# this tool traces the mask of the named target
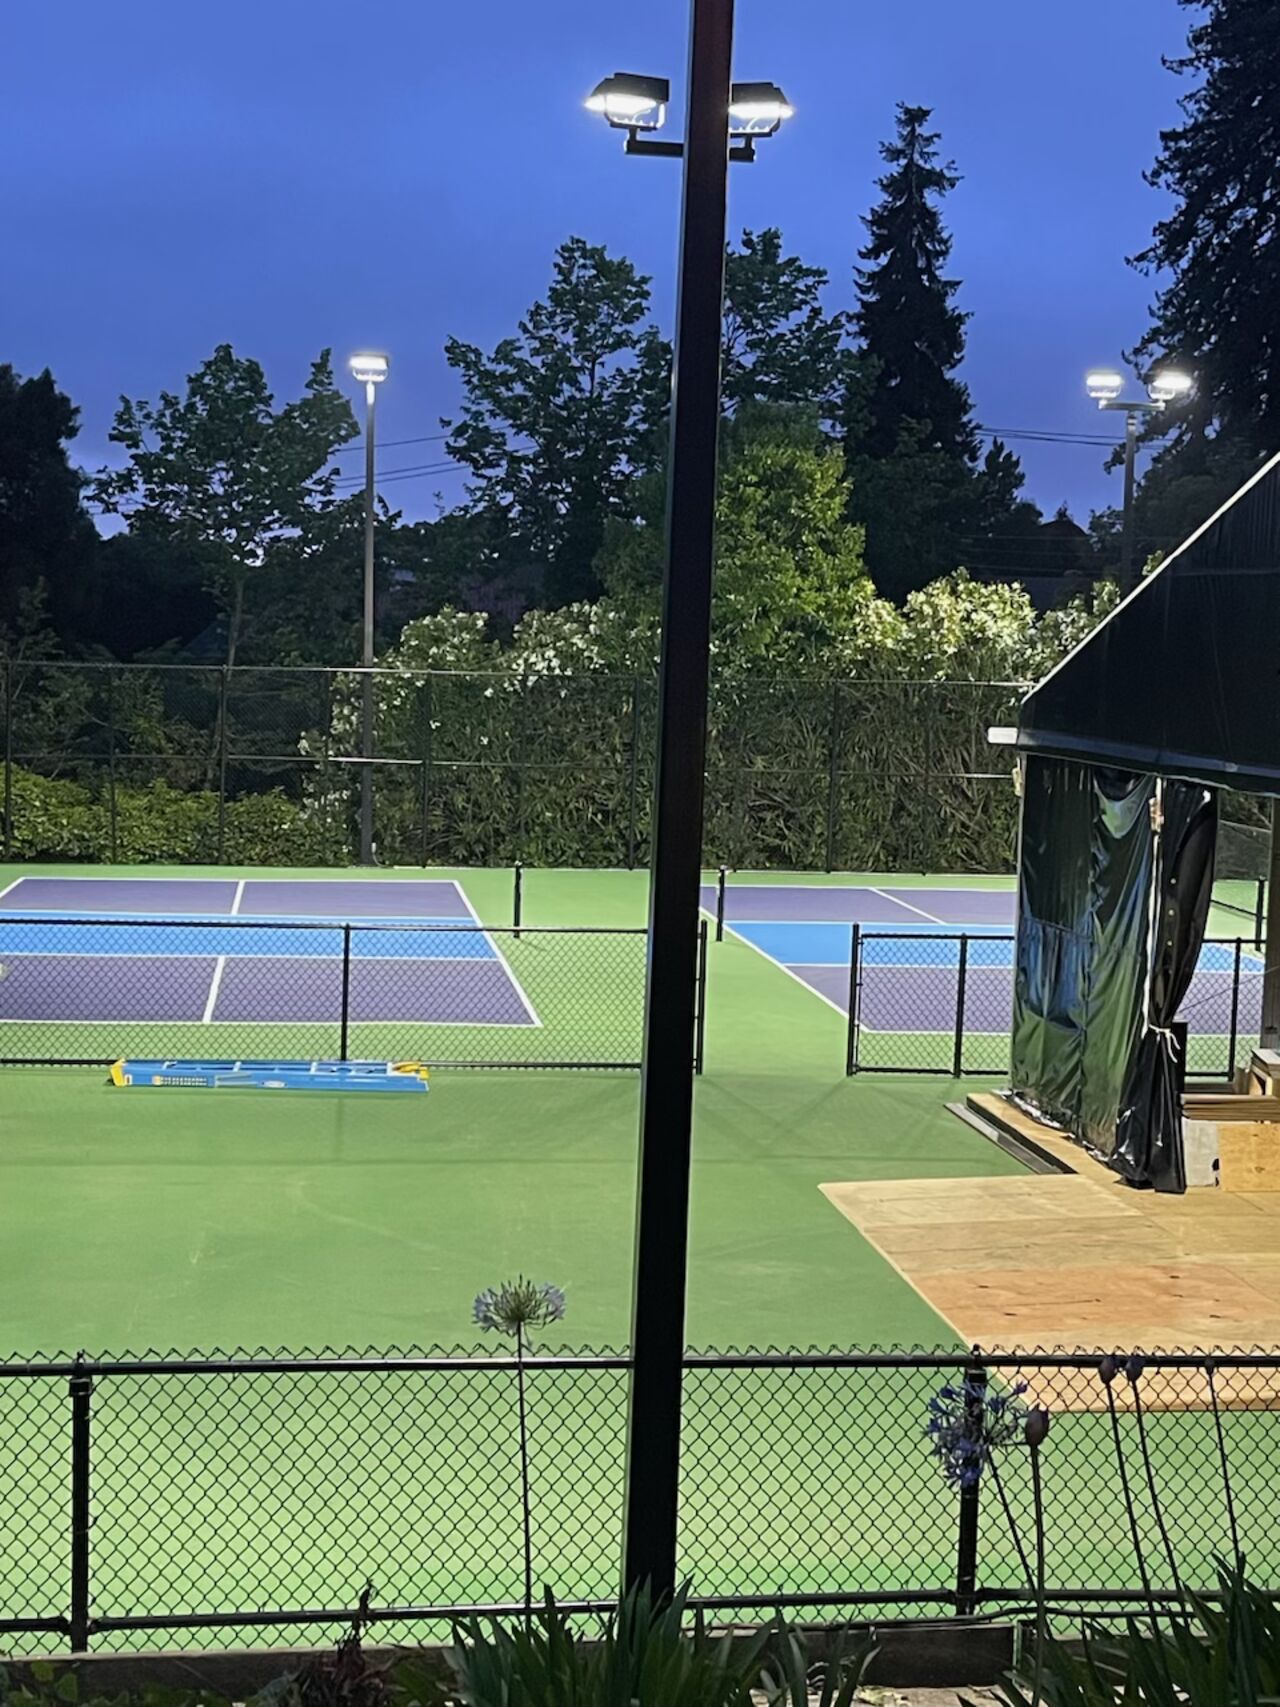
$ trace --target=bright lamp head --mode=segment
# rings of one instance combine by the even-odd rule
[[[351,357],[349,363],[350,372],[357,381],[367,385],[380,383],[386,379],[389,371],[389,360],[385,354],[373,352],[360,352]]]
[[[1097,401],[1112,401],[1120,396],[1124,384],[1123,375],[1116,370],[1098,370],[1090,371],[1086,377],[1086,385],[1089,396]]]
[[[729,110],[731,133],[736,135],[767,136],[775,133],[784,121],[794,116],[794,109],[777,84],[766,82],[738,82],[732,85]]]
[[[585,103],[588,110],[603,115],[611,126],[630,130],[655,131],[663,125],[670,96],[670,80],[620,72],[603,79],[590,94]]]
[[[1182,371],[1167,369],[1155,374],[1148,385],[1148,393],[1152,400],[1158,404],[1165,405],[1187,396],[1194,388],[1194,382],[1191,376]]]

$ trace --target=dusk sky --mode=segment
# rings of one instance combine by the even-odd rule
[[[626,254],[654,278],[656,313],[669,326],[679,198],[678,166],[623,157],[620,140],[581,107],[594,81],[617,68],[684,77],[688,0],[471,0],[221,0],[217,6],[154,0],[22,6],[12,0],[5,12],[5,95],[0,107],[0,210],[8,237],[0,274],[0,359],[29,374],[48,365],[83,412],[77,460],[98,467],[119,392],[148,397],[181,381],[222,340],[262,361],[278,396],[294,395],[322,345],[340,361],[361,344],[389,350],[393,369],[380,401],[383,442],[433,434],[458,395],[441,349],[449,333],[491,347],[544,288],[555,244],[572,233]],[[1171,0],[1080,0],[1054,7],[1019,1],[738,0],[737,76],[778,80],[798,114],[751,168],[733,168],[731,228],[781,226],[789,250],[830,270],[830,306],[851,303],[852,268],[897,100],[928,105],[964,180],[946,207],[961,305],[972,313],[965,373],[981,424],[1001,428],[1114,433],[1082,392],[1086,365],[1115,362],[1143,331],[1153,284],[1126,266],[1165,204],[1142,180],[1181,88],[1160,57],[1180,50],[1191,14]],[[1065,498],[1079,517],[1119,498],[1099,449],[1018,442],[1032,496],[1049,512]],[[461,474],[449,471],[388,481],[384,493],[414,518],[462,494]],[[382,470],[412,470],[441,458],[431,443],[383,448]]]

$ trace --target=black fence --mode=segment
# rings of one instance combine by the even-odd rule
[[[96,1065],[122,1058],[379,1058],[457,1067],[638,1068],[641,1059],[647,932],[641,928],[486,927],[473,923],[332,923],[259,919],[88,919],[48,915],[14,916],[0,920],[0,1065]],[[697,1008],[691,1046],[696,1071],[703,1069],[708,933],[704,922],[699,933]]]
[[[519,1611],[525,1603],[517,1358],[508,1355],[412,1353],[63,1358],[0,1366],[6,1447],[0,1465],[0,1627],[8,1652],[278,1643],[328,1639],[371,1584],[374,1632],[381,1641],[426,1639],[459,1613]],[[1054,1421],[1042,1455],[1048,1600],[1054,1608],[1112,1613],[1173,1601],[1177,1585],[1212,1586],[1215,1558],[1242,1554],[1260,1586],[1280,1585],[1280,1543],[1274,1519],[1274,1467],[1280,1444],[1280,1358],[1268,1353],[1158,1354],[1107,1388],[1094,1355],[939,1352],[690,1353],[685,1362],[679,1571],[693,1583],[696,1605],[727,1612],[806,1607],[866,1618],[969,1616],[1025,1609],[1031,1600],[1036,1535],[1027,1450],[1016,1427],[1008,1444],[979,1452],[983,1472],[954,1486],[932,1450],[998,1435],[1010,1401],[1048,1405]],[[619,1579],[629,1358],[594,1352],[527,1357],[524,1364],[533,1583],[584,1609],[606,1604]]]
[[[0,832],[5,859],[301,865],[350,863],[358,846],[361,670],[0,662]],[[714,856],[740,868],[996,871],[1011,868],[1017,810],[1009,771],[994,762],[985,731],[1011,721],[1025,684],[959,681],[751,681],[716,681],[709,710],[705,844]],[[375,670],[374,819],[379,857],[387,864],[635,867],[647,864],[656,731],[656,684],[653,678]]]
[[[1013,995],[1014,935],[937,931],[889,931],[853,926],[849,982],[846,1072],[1000,1076],[1008,1071]],[[1264,960],[1255,940],[1236,938],[1207,940],[1180,1016],[1188,1025],[1187,1076],[1227,1081],[1234,1076],[1239,1056],[1260,1033]]]

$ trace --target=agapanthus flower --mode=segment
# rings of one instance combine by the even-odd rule
[[[554,1285],[534,1282],[522,1276],[481,1292],[474,1300],[472,1320],[483,1329],[496,1331],[522,1340],[530,1330],[545,1327],[564,1317],[566,1304],[564,1291]]]
[[[962,1383],[946,1383],[928,1402],[929,1416],[925,1427],[933,1453],[950,1485],[968,1489],[978,1485],[990,1453],[1020,1438],[1029,1412],[1020,1397],[1027,1389],[1027,1382],[1019,1382],[1006,1392],[995,1391],[967,1377]]]

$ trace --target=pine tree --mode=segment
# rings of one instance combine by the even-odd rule
[[[1165,62],[1176,75],[1196,77],[1198,84],[1179,101],[1186,122],[1161,134],[1161,150],[1147,181],[1176,198],[1173,213],[1156,225],[1150,245],[1132,261],[1140,269],[1167,273],[1172,279],[1156,296],[1152,325],[1135,352],[1147,364],[1174,357],[1197,375],[1197,395],[1181,412],[1181,439],[1194,440],[1212,421],[1224,436],[1256,452],[1280,449],[1280,22],[1276,0],[1179,0],[1202,14],[1190,29],[1186,56]]]
[[[890,170],[877,182],[883,198],[865,220],[871,240],[859,253],[866,266],[856,270],[860,302],[853,319],[866,357],[877,365],[867,406],[871,423],[862,449],[874,456],[893,456],[907,422],[923,430],[923,445],[972,465],[978,450],[967,388],[953,375],[963,356],[966,315],[953,305],[958,282],[943,276],[952,244],[939,215],[938,201],[960,181],[952,164],[938,161],[938,133],[925,129],[932,109],[898,104],[896,137],[880,149]]]

